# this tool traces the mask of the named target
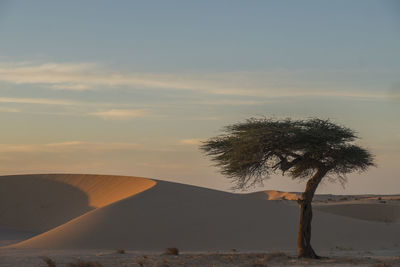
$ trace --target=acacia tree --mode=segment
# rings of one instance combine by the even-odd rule
[[[345,182],[347,173],[355,171],[364,171],[370,166],[374,165],[373,157],[369,151],[352,143],[358,138],[353,130],[346,127],[335,124],[329,120],[324,120],[315,118],[303,120],[282,119],[282,120],[264,118],[260,119],[252,118],[244,122],[231,125],[224,128],[224,134],[217,136],[202,143],[201,148],[216,164],[221,169],[221,173],[229,177],[238,189],[245,189],[261,182],[271,174],[279,172],[283,175],[287,174],[294,179],[307,179],[305,190],[298,200],[300,211],[300,219],[297,242],[299,257],[312,258],[319,258],[311,246],[312,201],[316,190],[322,179],[326,177],[333,181]]]

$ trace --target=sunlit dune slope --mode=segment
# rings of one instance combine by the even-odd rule
[[[60,174],[48,174],[44,175],[26,175],[0,176],[0,227],[24,230],[35,232],[42,232],[64,223],[85,213],[96,208],[101,207],[141,192],[155,185],[155,182],[149,179],[131,177],[100,175]]]
[[[155,186],[141,193],[92,211],[47,232],[12,246],[16,248],[36,248],[81,249],[85,248],[110,249],[122,248],[146,251],[159,251],[171,246],[175,246],[184,251],[208,251],[238,249],[244,251],[253,250],[279,250],[296,249],[296,239],[298,223],[298,207],[277,201],[270,201],[242,194],[234,194],[192,186],[158,181]],[[399,246],[400,225],[358,220],[316,211],[314,215],[313,232],[313,243],[319,249],[330,249],[338,247],[364,249],[378,249]]]
[[[264,190],[266,191],[261,191],[248,194],[248,195],[256,197],[263,198],[269,200],[296,200],[298,199],[300,194],[299,193],[295,193],[285,192],[274,190]]]

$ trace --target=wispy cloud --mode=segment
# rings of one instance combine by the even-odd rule
[[[0,103],[8,103],[27,104],[31,104],[50,105],[58,105],[67,106],[76,105],[80,103],[78,103],[74,101],[65,100],[61,99],[37,98],[16,98],[4,97],[0,97]]]
[[[147,148],[142,145],[134,143],[99,143],[93,142],[71,141],[54,143],[36,144],[0,144],[0,153],[17,153],[21,152],[26,153],[45,152],[49,153],[58,152],[72,151],[81,150],[94,151],[117,150],[146,150]]]
[[[291,71],[287,70],[258,72],[243,72],[216,74],[164,74],[124,72],[106,69],[100,65],[91,63],[45,63],[41,64],[25,63],[0,63],[0,81],[15,84],[36,84],[43,85],[60,90],[94,90],[98,88],[112,88],[124,86],[128,86],[133,89],[142,89],[147,88],[177,90],[186,90],[213,94],[239,96],[248,96],[268,98],[289,97],[336,97],[370,99],[388,99],[388,93],[381,90],[364,89],[369,85],[368,79],[371,75],[367,72],[363,73],[359,72],[354,74],[358,83],[347,82],[355,79],[347,72],[334,71],[325,73],[315,70]],[[364,78],[365,82],[360,84]]]
[[[19,152],[27,152],[25,153],[32,152],[49,152],[55,149],[62,148],[68,148],[75,147],[79,145],[83,145],[85,143],[76,141],[71,141],[73,142],[50,143],[46,144],[0,144],[0,153]]]
[[[146,117],[150,115],[150,109],[122,109],[118,108],[110,109],[110,107],[118,107],[122,104],[114,103],[90,102],[83,102],[65,99],[27,98],[22,98],[0,97],[0,103],[14,104],[17,105],[37,105],[54,106],[64,109],[60,112],[38,111],[29,111],[30,114],[40,114],[63,115],[69,115],[84,116],[97,117],[108,120],[125,120],[142,117]],[[23,109],[12,107],[0,107],[0,112],[16,113],[17,112],[28,112]],[[102,106],[104,110],[97,110]]]
[[[0,112],[15,113],[21,112],[20,111],[20,110],[15,108],[1,107],[0,108]]]
[[[89,85],[81,84],[54,84],[56,85],[52,85],[51,88],[59,90],[66,90],[81,91],[85,90],[90,89],[90,87]]]
[[[12,63],[4,64],[0,64],[0,81],[18,84],[46,84],[56,89],[64,89],[77,90],[92,89],[98,86],[106,86],[110,87],[121,86],[131,86],[144,88],[179,89],[186,89],[191,90],[198,89],[202,86],[191,81],[187,81],[174,75],[127,73],[106,70],[95,64],[87,63],[57,63],[29,64],[25,63],[21,64]]]
[[[89,115],[96,116],[105,119],[125,120],[135,118],[141,117],[145,117],[149,115],[149,111],[148,110],[136,109],[112,109],[110,110],[102,111],[91,113],[89,113]]]
[[[186,139],[180,140],[180,143],[186,145],[199,145],[201,144],[203,140],[201,139],[195,138],[193,139]]]

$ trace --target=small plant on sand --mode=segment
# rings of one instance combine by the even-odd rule
[[[85,261],[80,259],[78,260],[74,263],[69,263],[68,266],[71,267],[102,267],[102,266],[99,262],[87,261]]]
[[[165,258],[164,260],[163,258],[162,263],[160,267],[170,267],[170,266]]]
[[[223,260],[225,262],[230,263],[234,260],[234,256],[231,254],[226,254],[228,255],[223,255],[221,256],[221,260]]]
[[[125,254],[126,253],[124,249],[118,249],[116,252],[119,254]]]
[[[166,255],[179,255],[179,251],[178,248],[174,247],[169,247],[169,249],[168,247],[164,253]]]
[[[144,258],[140,258],[136,260],[136,262],[139,266],[143,267],[147,260],[147,259],[143,257]]]
[[[371,266],[372,267],[390,267],[392,266],[386,263],[378,263]]]
[[[42,256],[41,259],[46,263],[47,267],[56,267],[56,263],[50,258],[46,256]]]
[[[267,254],[268,260],[270,260],[278,258],[286,258],[288,257],[287,254],[284,253],[280,251],[275,251]]]
[[[262,257],[256,258],[251,266],[263,266],[263,267],[267,266],[267,263],[269,259],[267,255],[265,255]]]

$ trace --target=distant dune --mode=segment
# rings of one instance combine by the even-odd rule
[[[300,194],[298,193],[284,192],[275,190],[264,190],[266,191],[261,191],[253,193],[250,193],[249,195],[260,198],[263,198],[269,200],[296,200],[299,198]]]
[[[15,248],[83,249],[115,249],[120,248],[144,251],[160,251],[170,246],[177,246],[183,251],[209,251],[237,249],[243,251],[280,250],[295,250],[298,221],[298,208],[295,201],[284,201],[280,199],[295,199],[296,194],[269,190],[267,198],[259,196],[267,193],[235,194],[188,185],[142,178],[99,175],[55,175],[29,175],[0,177],[0,227],[43,233],[11,246]],[[316,249],[331,249],[339,247],[351,249],[383,249],[398,248],[400,244],[399,201],[394,200],[390,203],[381,203],[372,199],[362,205],[371,205],[369,211],[378,215],[366,216],[369,210],[364,208],[359,209],[353,204],[341,204],[336,200],[316,204],[313,223],[313,242]],[[378,220],[382,215],[391,219]]]
[[[333,214],[369,221],[392,222],[400,222],[400,195],[373,195],[369,194],[365,195],[343,195],[321,194],[319,195],[315,195],[313,205],[316,210],[327,212]],[[296,205],[296,200],[302,195],[298,192],[285,192],[273,190],[266,190],[248,194],[251,196],[269,200],[282,201],[289,200],[294,202],[290,204]]]

